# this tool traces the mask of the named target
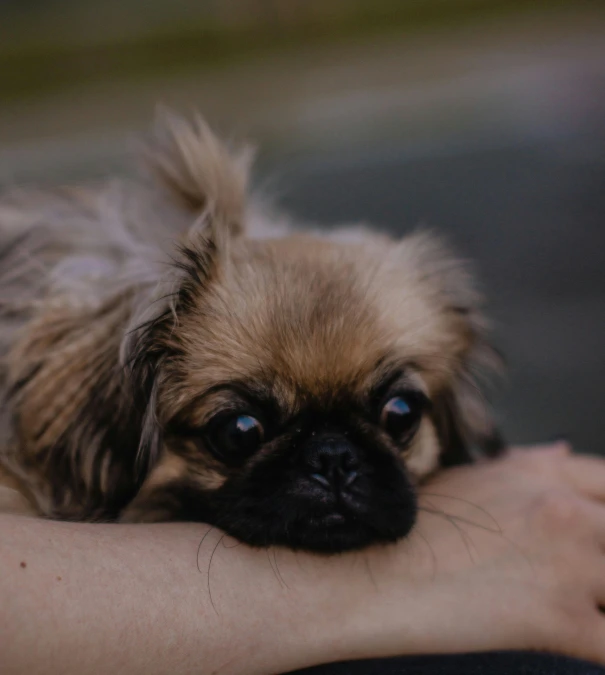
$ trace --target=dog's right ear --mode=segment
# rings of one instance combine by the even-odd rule
[[[504,445],[491,408],[484,395],[494,376],[501,375],[504,368],[503,358],[492,343],[488,321],[483,312],[483,296],[477,289],[467,262],[458,258],[443,239],[428,231],[419,231],[403,239],[396,255],[407,257],[408,265],[417,270],[418,278],[431,286],[434,300],[439,304],[444,315],[449,317],[449,324],[458,346],[457,353],[449,358],[442,356],[441,368],[448,372],[449,383],[434,400],[433,418],[444,449],[442,465],[450,465],[464,463],[480,457],[495,457],[503,451]]]
[[[215,238],[219,239],[239,234],[243,231],[249,174],[254,153],[251,147],[229,148],[216,136],[202,117],[196,114],[187,120],[162,107],[157,113],[153,136],[143,151],[147,166],[176,203],[194,216],[198,224],[211,229]]]

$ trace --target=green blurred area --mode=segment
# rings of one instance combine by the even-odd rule
[[[148,74],[170,74],[189,67],[212,66],[309,46],[337,43],[370,36],[394,34],[403,36],[428,29],[479,21],[521,12],[542,14],[565,7],[599,6],[602,2],[593,0],[199,0],[108,0],[92,3],[69,0],[0,0],[0,94],[4,101],[37,95],[84,83],[130,78]]]
[[[261,146],[253,182],[296,217],[327,225],[360,220],[399,236],[421,223],[446,233],[464,255],[476,261],[495,318],[496,342],[509,361],[509,386],[496,402],[506,437],[520,443],[566,433],[580,449],[604,453],[605,279],[605,0],[61,0],[0,0],[0,185],[38,185],[91,181],[136,172],[136,144],[158,101],[184,113],[196,108],[225,136],[251,139]]]

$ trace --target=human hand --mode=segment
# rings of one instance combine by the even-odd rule
[[[605,605],[605,460],[573,454],[566,444],[511,450],[504,458],[481,465],[446,470],[420,489],[420,514],[416,528],[408,540],[372,556],[371,566],[378,589],[391,595],[390,608],[378,633],[381,653],[395,653],[397,639],[405,641],[405,652],[431,653],[509,649],[532,649],[556,652],[605,663],[605,618],[598,610]],[[411,635],[407,612],[414,613],[418,630]],[[368,612],[380,611],[377,597]],[[397,636],[398,620],[406,636]]]

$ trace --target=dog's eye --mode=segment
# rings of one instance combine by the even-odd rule
[[[421,420],[424,407],[425,399],[422,395],[413,393],[393,397],[388,400],[382,409],[380,419],[381,426],[397,442],[402,443],[411,438],[418,428]]]
[[[255,418],[249,415],[234,415],[212,425],[208,433],[208,439],[214,453],[226,461],[242,461],[254,454],[260,447],[264,438],[264,432],[261,423]]]

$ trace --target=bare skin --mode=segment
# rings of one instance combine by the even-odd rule
[[[254,551],[203,525],[94,525],[48,522],[12,515],[0,515],[0,650],[3,674],[159,673],[277,673],[326,661],[420,653],[438,653],[516,648],[554,651],[605,663],[605,618],[597,609],[605,604],[605,460],[574,456],[563,444],[514,452],[494,463],[446,471],[423,488],[418,526],[410,538],[392,546],[327,558],[282,550]]]

